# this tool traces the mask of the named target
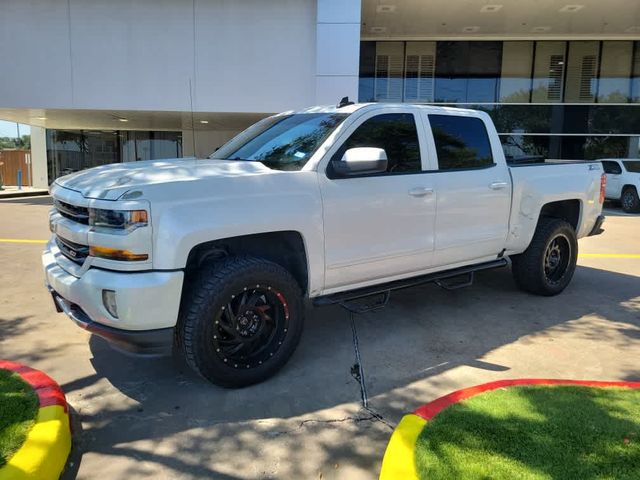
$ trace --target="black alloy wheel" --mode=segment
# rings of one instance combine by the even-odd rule
[[[215,327],[212,340],[217,354],[224,362],[235,368],[254,368],[269,360],[278,350],[281,346],[288,330],[289,314],[289,306],[283,295],[269,285],[256,285],[248,286],[230,296],[225,304],[216,313],[214,320]]]

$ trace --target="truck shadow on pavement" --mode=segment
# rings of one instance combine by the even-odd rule
[[[310,450],[331,465],[347,464],[371,471],[378,467],[392,425],[405,413],[449,390],[511,376],[564,377],[616,380],[627,364],[619,364],[612,379],[610,367],[619,360],[604,356],[640,348],[640,278],[587,267],[578,267],[573,282],[563,294],[555,297],[537,297],[517,291],[508,268],[479,274],[473,287],[457,291],[444,291],[431,284],[394,293],[386,309],[354,317],[370,407],[384,420],[357,406],[361,400],[360,384],[351,373],[355,362],[354,341],[348,312],[336,307],[309,310],[302,343],[287,366],[274,379],[240,390],[225,390],[209,384],[192,374],[185,365],[170,358],[141,360],[113,352],[103,340],[92,336],[90,346],[95,374],[62,385],[81,418],[83,429],[80,449],[114,457],[125,456],[139,460],[121,474],[129,478],[151,474],[153,463],[185,478],[238,478],[243,476],[306,478],[305,459]],[[272,454],[277,471],[251,471],[251,459]],[[638,380],[639,373],[630,357],[624,380]],[[456,380],[454,371],[460,367],[472,367]],[[494,352],[498,360],[483,358]],[[336,424],[346,428],[326,428]],[[601,345],[603,358],[598,358]]]

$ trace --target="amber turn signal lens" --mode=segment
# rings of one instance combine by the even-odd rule
[[[90,246],[88,255],[100,258],[123,261],[143,261],[148,259],[148,254],[138,254],[125,250],[111,248],[98,246]]]
[[[131,214],[130,221],[131,223],[135,224],[139,223],[141,224],[145,223],[144,224],[148,223],[147,211],[143,210],[134,210],[136,211],[131,211],[130,216]]]
[[[599,201],[602,205],[604,203],[605,197],[606,187],[606,183],[607,177],[606,179],[606,174],[603,173],[601,176],[600,189],[600,194]]]

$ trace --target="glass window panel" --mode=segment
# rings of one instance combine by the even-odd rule
[[[436,65],[436,102],[452,102],[456,103],[475,102],[491,103],[496,101],[502,51],[502,42],[487,41],[483,42],[449,41],[437,42]]]
[[[429,120],[433,134],[437,153],[439,170],[464,169],[485,167],[493,164],[493,160],[489,138],[484,123],[478,118],[449,115],[429,115]]]
[[[549,137],[545,136],[509,135],[500,135],[500,138],[505,156],[509,163],[528,162],[544,161],[549,155],[550,148],[549,145]]]
[[[88,131],[83,131],[86,147],[84,158],[83,169],[90,168],[102,165],[119,162],[120,158],[118,144],[118,136],[116,131]]]
[[[332,160],[339,160],[347,149],[361,147],[372,147],[384,149],[388,157],[387,173],[410,173],[422,171],[418,136],[414,116],[406,113],[398,113],[396,114],[384,114],[373,117],[362,123],[350,136],[334,155]]]
[[[376,42],[367,41],[360,43],[360,56],[359,79],[359,83],[358,98],[359,102],[370,102],[374,101],[375,64],[376,58]]]
[[[135,131],[120,131],[121,158],[123,162],[129,162],[136,161],[136,143]]]
[[[182,156],[181,147],[181,135],[176,132],[171,132],[157,131],[152,133],[152,159],[166,159],[179,158]]]
[[[570,103],[593,103],[595,99],[597,83],[600,43],[597,41],[571,41],[569,44],[569,49],[564,102]]]
[[[553,158],[571,160],[596,160],[604,158],[628,158],[631,137],[603,136],[569,136],[553,135],[545,136],[513,135],[500,135],[506,157],[512,162],[516,162],[521,158],[526,161],[528,155],[530,160],[534,160],[538,158]]]
[[[487,41],[469,42],[466,74],[464,75],[468,78],[466,98],[466,102],[473,102],[492,103],[497,101],[498,97],[498,92],[499,80],[501,72],[501,63],[503,42]]]
[[[532,101],[535,103],[548,103],[561,102],[564,83],[565,56],[566,42],[560,41],[542,41],[536,43],[534,66],[534,73],[532,95]]]
[[[582,105],[525,105],[501,104],[492,106],[468,104],[464,107],[486,111],[491,116],[499,133],[549,133],[622,134],[637,134],[640,130],[640,109],[635,105],[610,105],[604,104]]]
[[[500,102],[509,103],[528,103],[530,99],[531,83],[531,74],[533,58],[533,42],[529,41],[516,41],[512,42],[504,42],[502,53],[502,62],[500,84]]]
[[[632,102],[636,103],[640,103],[640,41],[634,41],[634,47],[632,81]]]
[[[602,45],[602,55],[600,69],[600,75],[598,87],[598,103],[625,103],[629,101],[629,97],[633,55],[633,42],[629,41],[604,41]]]
[[[622,169],[618,163],[613,161],[602,161],[603,168],[605,173],[610,174],[620,174],[622,173]]]
[[[624,166],[627,171],[633,173],[640,173],[640,161],[635,160],[633,161],[623,161]]]
[[[376,49],[375,79],[374,88],[374,100],[382,102],[402,102],[403,98],[404,66],[404,42],[377,42]]]
[[[468,42],[442,41],[437,42],[436,64],[435,97],[437,102],[442,102],[463,103],[467,101],[468,56]]]
[[[407,42],[406,47],[405,64],[404,102],[434,102],[435,84],[436,42]]]
[[[46,137],[47,149],[48,171],[48,177],[51,182],[61,176],[79,171],[84,168],[84,156],[86,149],[85,139],[81,131],[61,130],[48,129]]]
[[[231,140],[212,154],[210,158],[218,159],[261,162],[268,167],[277,170],[300,170],[307,162],[322,143],[347,116],[347,114],[333,113],[300,113],[289,115],[282,115],[266,118],[252,126]]]

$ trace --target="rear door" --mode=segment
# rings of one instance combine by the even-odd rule
[[[426,135],[417,109],[406,107],[390,107],[383,110],[378,109],[365,113],[350,126],[327,154],[318,169],[323,205],[325,244],[325,292],[338,291],[341,287],[379,283],[380,280],[403,276],[430,268],[434,245],[435,201],[434,176],[424,172],[428,156],[424,148]],[[384,148],[388,158],[387,171],[383,173],[342,178],[335,178],[331,171],[330,160],[341,158],[347,148],[368,147]]]
[[[458,114],[436,114],[425,112],[426,119],[429,123],[437,159],[436,189],[437,193],[434,266],[445,266],[498,255],[504,247],[508,231],[511,197],[511,182],[509,172],[502,153],[495,154],[501,147],[493,127],[491,133],[496,139],[492,142],[483,119],[462,112]]]

